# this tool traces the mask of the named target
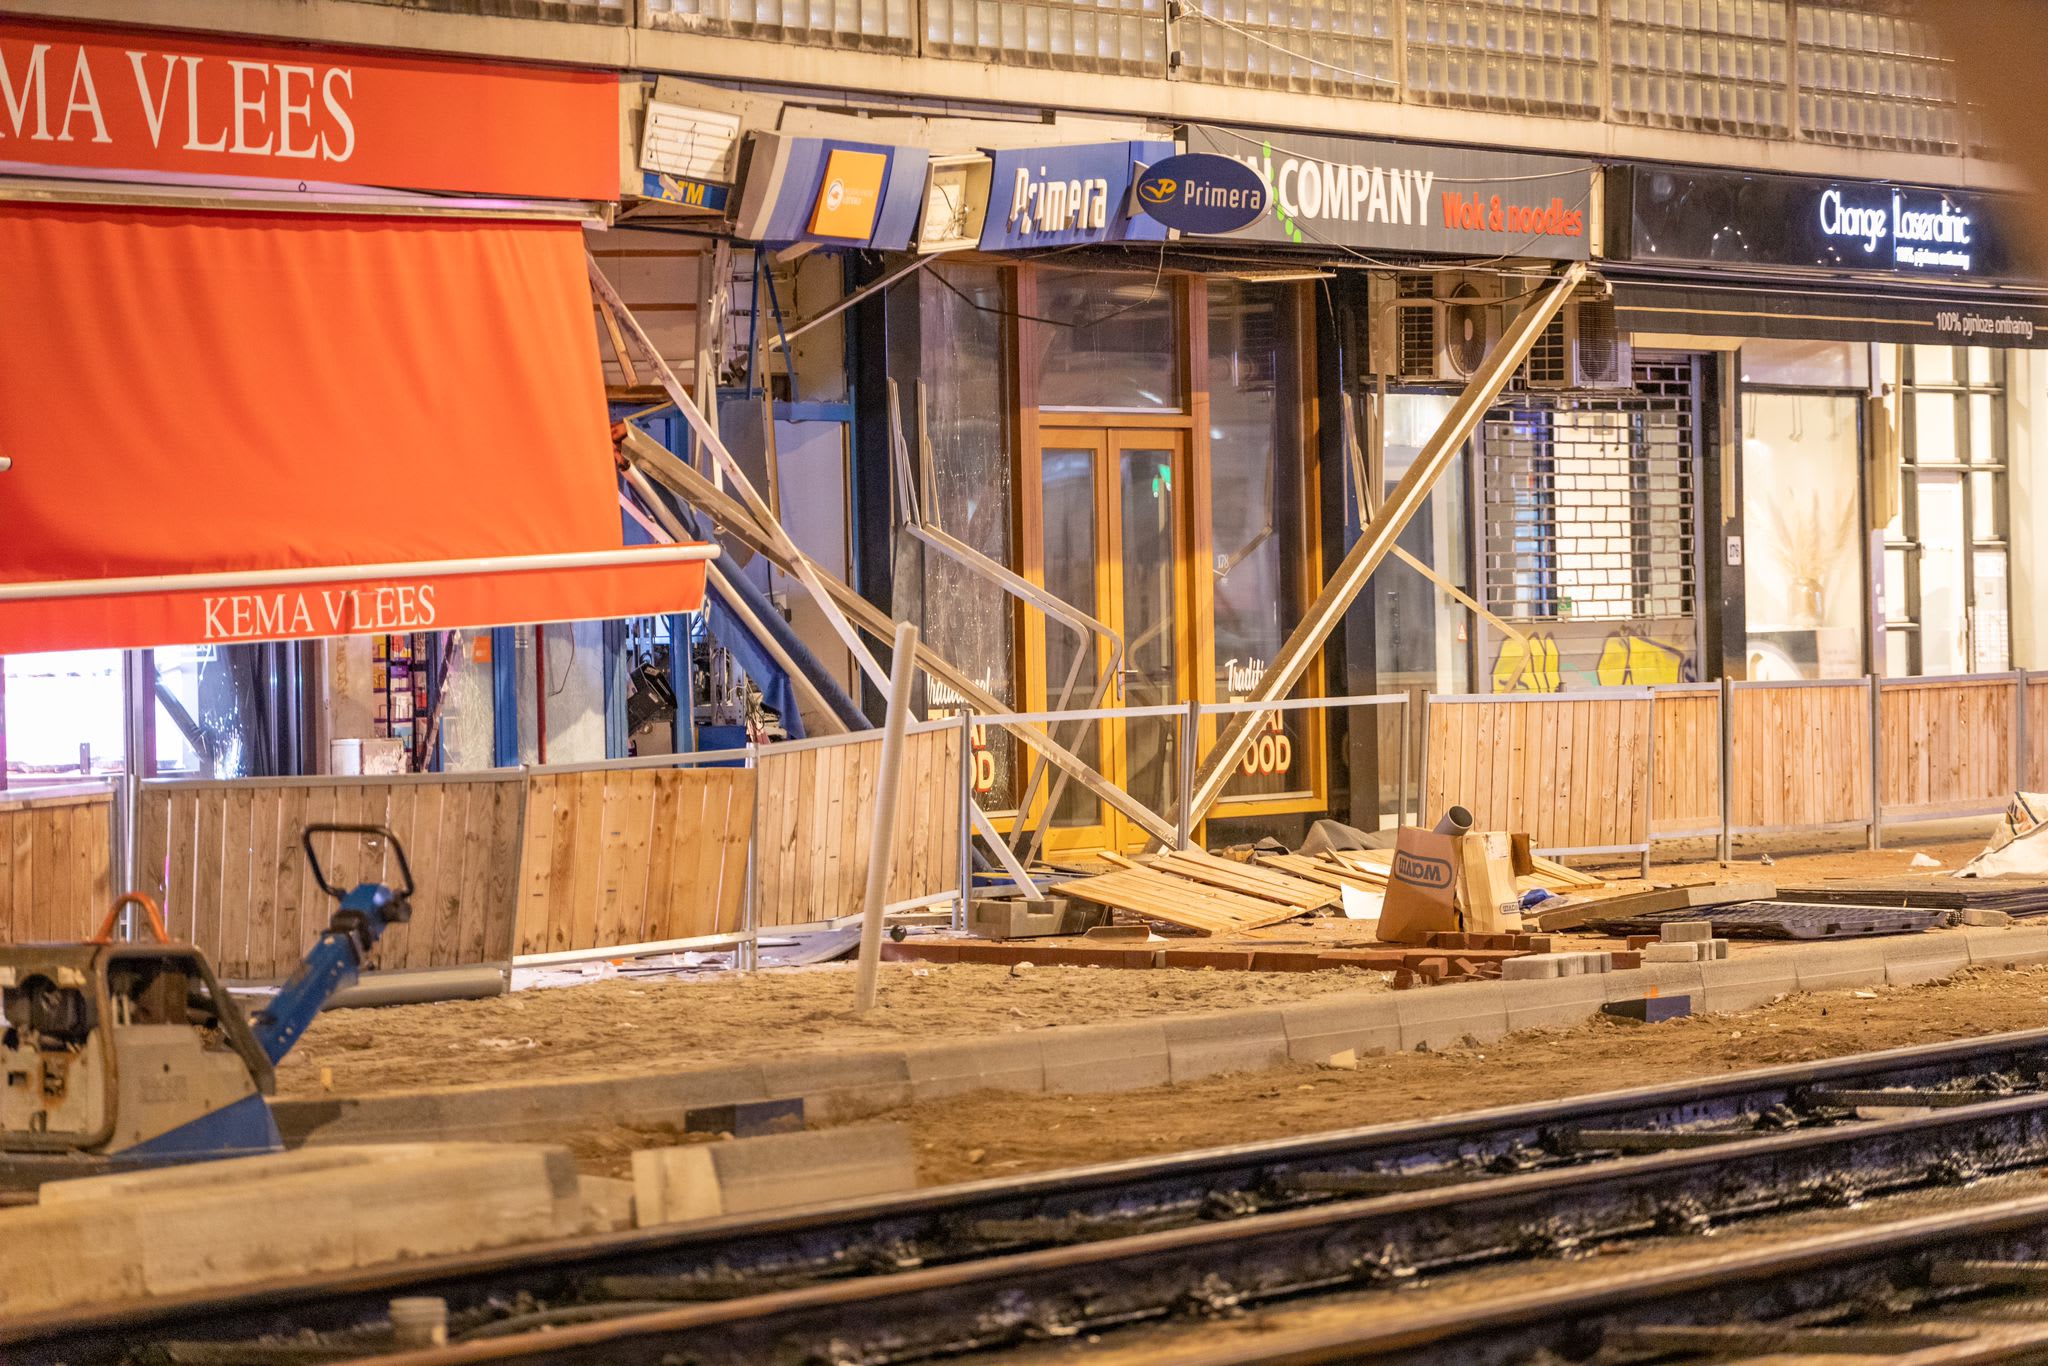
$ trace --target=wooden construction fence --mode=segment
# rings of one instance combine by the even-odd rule
[[[1471,810],[1478,828],[1527,832],[1536,848],[1555,851],[1622,851],[1647,849],[1651,835],[1653,715],[1652,693],[1646,688],[1620,688],[1575,694],[1433,697],[1429,699],[1422,823],[1430,824],[1453,803]]]
[[[70,788],[28,795],[0,793],[0,942],[81,940],[94,933],[112,901],[112,790]]]
[[[1889,820],[1919,815],[1959,815],[2003,810],[2020,781],[2018,728],[2024,724],[2018,713],[2024,677],[2009,675],[1885,680],[1879,686],[1879,735],[1881,743],[1882,813]]]
[[[1732,831],[1743,832],[1869,823],[1871,755],[1868,684],[1863,680],[1834,682],[1736,683],[1731,692],[1732,759],[1729,822]]]
[[[752,768],[605,767],[569,772],[537,771],[531,775],[518,885],[517,954],[524,956],[736,934],[743,929],[749,851],[754,829],[756,774]]]
[[[1721,815],[1721,700],[1718,684],[1665,686],[1653,690],[1652,798],[1651,835],[1657,839],[1718,832]]]
[[[2048,790],[2048,675],[2024,677],[2025,710],[2023,714],[2024,754],[2024,775],[2021,785],[2024,790],[2037,792]]]
[[[759,928],[816,922],[860,914],[865,887],[881,742],[880,737],[854,736],[763,747],[759,752],[760,811],[754,884]],[[963,781],[960,725],[952,720],[913,725],[905,741],[888,902],[896,907],[959,894]]]
[[[301,849],[301,829],[314,823],[386,825],[404,845],[415,882],[411,923],[391,928],[375,952],[371,966],[384,969],[439,967],[500,961],[510,957],[524,780],[518,773],[377,778],[285,778],[143,783],[136,826],[136,883],[164,905],[170,931],[204,949],[223,978],[272,981],[288,975],[329,921],[336,903],[316,886]],[[330,881],[342,887],[367,878],[396,881],[396,862],[386,851],[372,862],[347,838],[325,835],[319,852]]]

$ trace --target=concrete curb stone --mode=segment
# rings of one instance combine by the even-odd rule
[[[1966,947],[1973,965],[2008,967],[2032,964],[2048,961],[2048,930],[2029,928],[2006,929],[1972,929],[1964,931],[1960,937]]]
[[[1701,964],[1702,997],[1695,1002],[1697,1012],[1726,1013],[1752,1009],[1797,992],[1799,988],[1795,963],[1776,955],[1746,955]]]
[[[762,1063],[763,1079],[772,1097],[800,1096],[805,1100],[807,1122],[822,1120],[828,1123],[871,1115],[909,1103],[912,1097],[908,1059],[904,1050],[851,1052],[789,1057]]]
[[[1518,980],[1501,983],[1508,1033],[1531,1028],[1570,1026],[1596,1015],[1608,998],[1605,975],[1595,974],[1559,979]]]
[[[1436,1051],[1456,1046],[1468,1038],[1480,1044],[1494,1042],[1508,1033],[1506,997],[1503,982],[1482,982],[1399,992],[1395,997],[1402,1050],[1413,1051],[1421,1046]]]
[[[1045,1035],[1042,1043],[1045,1092],[1056,1094],[1118,1092],[1168,1084],[1172,1080],[1167,1037],[1161,1021],[1154,1019],[1112,1024],[1060,1028]]]
[[[1795,958],[1797,975],[1801,992],[1813,992],[1849,990],[1886,984],[1884,946],[1878,940],[1845,943],[1803,945]]]
[[[1289,1059],[1285,1020],[1277,1008],[1163,1017],[1161,1024],[1165,1034],[1171,1082],[1176,1084],[1222,1073],[1263,1070],[1283,1064]]]
[[[1362,1056],[1401,1051],[1397,998],[1391,993],[1341,993],[1283,1005],[1279,1011],[1284,1023],[1289,1057],[1295,1062],[1320,1064],[1347,1050]]]
[[[1892,986],[1909,986],[1943,979],[1970,966],[1969,947],[1955,936],[1890,938],[1884,942],[1885,981]]]
[[[1040,1031],[971,1039],[908,1049],[904,1054],[913,1099],[923,1101],[979,1090],[1042,1092],[1047,1090],[1045,1060]]]

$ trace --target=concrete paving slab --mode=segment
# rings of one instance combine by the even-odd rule
[[[1279,1010],[1255,1010],[1164,1017],[1162,1024],[1165,1032],[1171,1081],[1176,1084],[1222,1073],[1261,1070],[1283,1064],[1288,1060],[1288,1044],[1283,1016]]]
[[[636,1152],[633,1156],[634,1216],[641,1227],[722,1217],[726,1215],[812,1205],[912,1189],[918,1181],[909,1130],[900,1124],[867,1124]]]
[[[1392,993],[1346,993],[1291,1003],[1279,1008],[1285,1027],[1288,1056],[1292,1061],[1327,1065],[1332,1058],[1346,1051],[1360,1056],[1398,1051],[1401,1047],[1396,998]]]
[[[375,1145],[297,1152],[47,1184],[39,1205],[0,1211],[0,1317],[132,1297],[192,1293],[278,1278],[355,1269],[403,1259],[458,1253],[577,1234],[586,1218],[572,1155],[564,1147],[460,1143]]]
[[[1410,1051],[1424,1047],[1434,1051],[1456,1046],[1468,1039],[1481,1044],[1498,1040],[1508,1032],[1505,983],[1485,982],[1411,990],[1395,994],[1402,1049]]]
[[[1045,1031],[1041,1040],[1046,1092],[1057,1094],[1082,1094],[1126,1091],[1167,1084],[1172,1080],[1168,1044],[1163,1024],[1157,1019]]]

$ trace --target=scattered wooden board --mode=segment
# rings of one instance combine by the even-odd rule
[[[1259,865],[1340,890],[1347,886],[1359,891],[1384,892],[1386,884],[1386,876],[1325,862],[1317,858],[1295,854],[1275,853],[1262,853],[1256,856]]]
[[[1534,877],[1540,885],[1571,887],[1598,887],[1606,885],[1605,880],[1595,875],[1583,872],[1546,858],[1534,857],[1531,861]]]
[[[1059,883],[1058,895],[1073,897],[1193,931],[1204,936],[1255,929],[1293,919],[1303,913],[1300,908],[1246,896],[1141,867],[1128,867],[1092,877]]]
[[[1745,881],[1724,883],[1700,883],[1608,896],[1567,905],[1547,912],[1539,909],[1533,918],[1542,931],[1576,928],[1594,921],[1752,901],[1769,901],[1777,895],[1774,883]]]
[[[1150,861],[1149,867],[1195,881],[1309,911],[1338,904],[1342,894],[1325,885],[1270,869],[1237,863],[1190,850],[1167,852]]]

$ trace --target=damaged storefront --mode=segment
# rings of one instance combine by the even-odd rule
[[[0,264],[9,305],[0,324],[0,518],[9,526],[0,594],[0,655],[7,657],[0,783],[38,785],[112,773],[234,775],[491,764],[494,734],[563,689],[514,673],[511,622],[582,623],[695,605],[703,547],[628,552],[608,455],[582,231],[618,193],[618,82],[610,75],[9,21],[0,25],[0,58],[12,95],[0,114]],[[602,671],[582,706],[556,696],[557,717],[594,716],[596,758],[604,756]]]
[[[1716,380],[1718,394],[1706,414],[1710,478],[1700,555],[1720,661],[1732,677],[1778,680],[1995,674],[2029,662],[2043,637],[2014,586],[2035,572],[2030,500],[2010,472],[2032,449],[2048,317],[2038,269],[2023,257],[2010,227],[2025,210],[2009,195],[1927,187],[1643,165],[1615,175],[1608,203],[1619,316],[1639,349],[1670,346]]]

